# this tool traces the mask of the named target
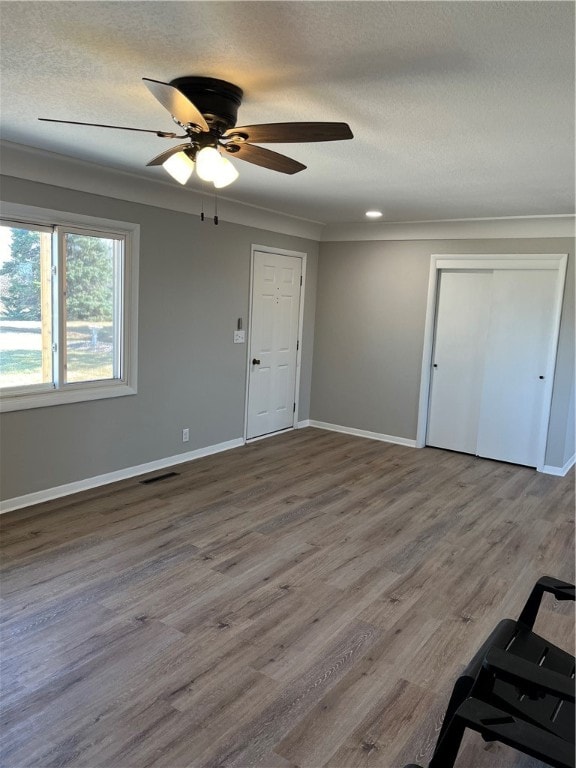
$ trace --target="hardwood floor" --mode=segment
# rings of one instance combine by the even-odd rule
[[[291,432],[174,468],[178,475],[146,485],[137,478],[3,516],[2,665],[3,766],[7,768],[200,768],[264,766],[268,768],[394,768],[429,758],[453,679],[500,617],[516,617],[534,581],[543,573],[573,581],[574,474],[558,479],[528,469],[429,448],[417,450],[309,428]],[[540,764],[471,735],[458,761],[461,768],[526,768]],[[545,603],[536,627],[565,648],[573,647],[574,626],[571,605]]]

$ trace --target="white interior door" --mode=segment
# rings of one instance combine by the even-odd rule
[[[247,439],[278,431],[293,426],[294,418],[298,332],[302,267],[302,259],[293,256],[255,251],[254,256],[248,390]]]
[[[550,350],[553,339],[557,274],[550,270],[534,270],[522,271],[498,270],[493,273],[490,321],[487,338],[484,380],[480,410],[477,452],[480,456],[537,467],[546,378],[552,376]]]
[[[485,353],[485,347],[488,325],[492,271],[443,271],[440,275],[433,360],[427,441],[428,445],[472,454],[476,453]]]
[[[530,466],[539,466],[547,379],[553,375],[555,340],[554,342],[558,271],[546,269],[497,269],[477,271],[442,271],[440,275],[430,396],[427,438],[427,445],[475,454],[484,457]]]

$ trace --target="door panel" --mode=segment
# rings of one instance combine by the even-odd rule
[[[427,440],[428,445],[472,454],[476,453],[486,339],[490,307],[491,271],[467,271],[441,271],[437,310]]]
[[[277,309],[278,316],[277,341],[277,348],[279,352],[289,353],[291,348],[292,334],[292,320],[295,308],[294,296],[280,296]]]
[[[300,300],[302,259],[296,257],[255,251],[252,297],[252,307],[248,395],[248,411],[247,438],[253,438],[293,426],[297,361],[297,346]]]
[[[259,351],[262,353],[268,353],[272,352],[273,346],[274,322],[275,303],[274,296],[263,293],[260,296],[260,303],[261,301],[260,311],[257,318],[253,318],[253,323],[257,321],[258,325]]]
[[[538,465],[539,438],[546,376],[553,374],[547,370],[553,331],[557,273],[551,270],[533,270],[527,271],[497,270],[493,278],[492,305],[486,350],[485,374],[480,413],[477,454],[481,456],[531,466]]]
[[[277,416],[284,412],[289,411],[290,419],[290,423],[292,422],[293,405],[294,401],[293,396],[290,392],[289,388],[290,382],[290,370],[288,365],[277,365],[276,372],[276,376],[275,385],[273,389],[276,399],[275,398],[274,409]],[[286,407],[289,405],[292,406],[291,408]]]

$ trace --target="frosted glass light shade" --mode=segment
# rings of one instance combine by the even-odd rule
[[[185,152],[181,151],[168,158],[163,164],[163,166],[172,177],[181,184],[185,184],[193,173],[194,167],[194,162]]]
[[[213,181],[217,176],[222,158],[218,150],[213,147],[205,147],[197,153],[196,162],[197,175],[202,179],[206,181]]]
[[[239,174],[235,167],[227,158],[221,156],[219,166],[215,177],[213,180],[214,188],[222,188],[227,186],[238,178]]]

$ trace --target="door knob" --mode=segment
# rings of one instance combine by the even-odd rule
[[[260,365],[261,361],[258,359],[254,358],[252,361],[252,364],[255,365]]]
[[[540,375],[539,378],[541,380],[543,380],[545,377],[542,375]]]

